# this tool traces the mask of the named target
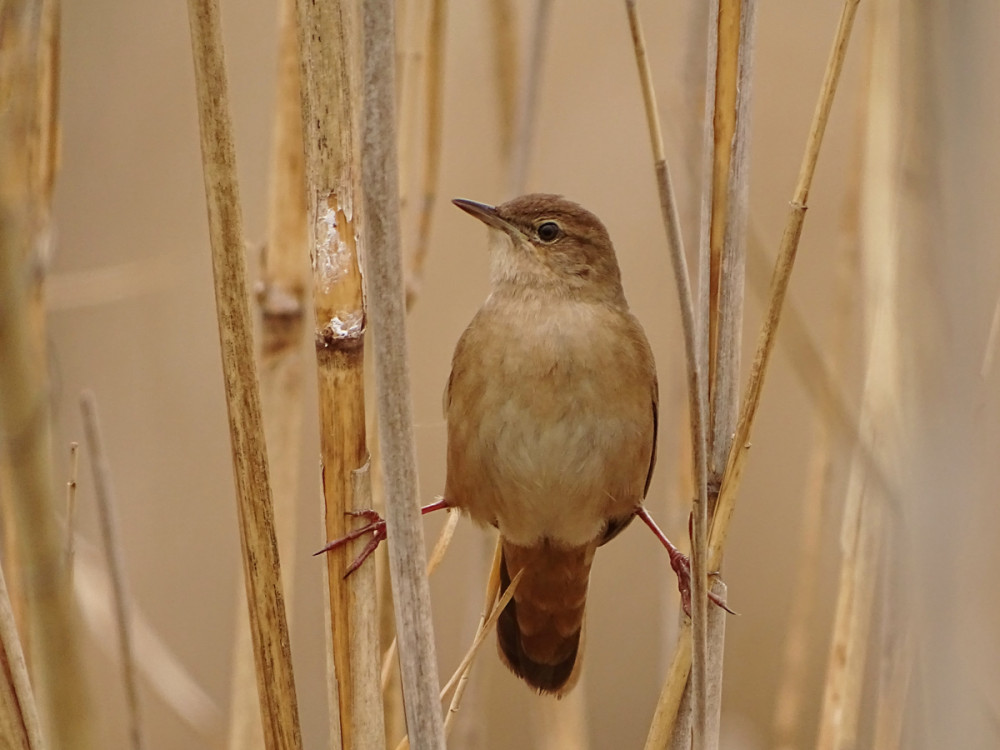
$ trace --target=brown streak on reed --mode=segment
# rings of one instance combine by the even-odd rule
[[[52,482],[51,429],[44,324],[43,276],[46,263],[51,197],[58,159],[57,84],[59,71],[58,2],[11,0],[0,5],[0,88],[4,93],[4,105],[0,110],[0,352],[0,449],[0,489],[8,531],[5,547],[14,611],[20,623],[46,738],[53,747],[90,747],[91,739],[87,696],[83,682],[73,603],[55,520],[55,497]]]
[[[774,342],[774,337],[801,232],[808,195],[823,135],[844,60],[859,0],[845,0],[810,131],[805,152],[772,280],[768,313],[763,324],[737,431],[724,476],[709,541],[708,567],[715,568],[719,566],[733,511],[735,498],[749,444],[749,434],[759,401],[764,373]],[[691,662],[690,625],[684,622],[666,680],[661,692],[646,745],[647,750],[664,747],[677,714]]]
[[[697,741],[707,722],[705,698],[707,649],[707,569],[705,565],[705,547],[708,513],[706,432],[706,384],[705,337],[698,331],[687,263],[669,169],[664,152],[662,136],[645,44],[635,0],[625,0],[649,131],[660,204],[677,291],[685,345],[691,438],[694,459],[695,497],[692,522],[691,589],[691,610],[694,626],[692,695],[693,727]],[[667,731],[657,740],[664,744],[671,733]],[[686,620],[684,626],[690,628],[690,621]]]
[[[369,242],[367,260],[371,318],[375,333],[376,382],[380,447],[382,451],[389,557],[407,727],[418,748],[443,748],[445,743],[437,693],[439,684],[435,654],[417,476],[405,319],[405,298],[399,225],[398,164],[393,98],[395,87],[393,6],[391,0],[365,0],[363,7],[363,89],[365,93],[362,123],[362,189]]]
[[[133,640],[131,610],[131,598],[127,586],[122,544],[119,533],[110,465],[106,453],[98,414],[96,397],[92,391],[85,391],[81,396],[81,407],[85,432],[91,460],[91,471],[95,486],[98,512],[106,563],[109,572],[122,672],[122,683],[126,698],[127,719],[131,748],[139,750],[144,746]]]
[[[361,218],[359,209],[356,138],[360,92],[357,76],[356,20],[352,3],[316,4],[300,0],[298,7],[298,28],[302,70],[302,119],[305,144],[316,334],[315,338],[318,369],[320,439],[326,539],[338,539],[348,531],[346,512],[370,507],[370,502],[356,492],[355,473],[367,465],[363,364],[366,316],[359,243]],[[339,709],[339,732],[331,716],[331,735],[338,735],[344,749],[381,747],[384,742],[377,668],[376,622],[364,605],[376,597],[374,567],[367,564],[345,580],[346,564],[366,540],[361,540],[343,550],[326,555],[331,618],[330,623]]]
[[[278,25],[279,38],[274,130],[272,143],[267,242],[261,254],[261,279],[255,293],[261,321],[258,361],[265,434],[269,454],[278,550],[284,560],[295,560],[296,522],[301,444],[303,355],[301,344],[305,330],[305,306],[307,229],[297,37],[294,0],[281,0]],[[239,617],[234,641],[228,745],[231,750],[240,750],[264,747],[259,705],[253,682],[253,654],[248,623]],[[295,565],[287,563],[281,570],[290,622]]]
[[[65,565],[68,584],[72,590],[74,579],[75,537],[76,515],[76,501],[79,458],[79,443],[72,441],[70,445],[70,473],[66,485],[66,498],[64,552]]]
[[[223,370],[236,490],[241,546],[265,742],[269,749],[302,747],[278,555],[252,337],[242,223],[230,119],[218,0],[190,0],[188,4],[196,82],[203,164]]]

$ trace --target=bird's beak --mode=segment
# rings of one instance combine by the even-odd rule
[[[464,199],[453,199],[453,203],[458,207],[473,216],[477,218],[489,226],[500,230],[512,236],[517,236],[523,233],[515,226],[499,216],[497,213],[496,207],[486,204]]]

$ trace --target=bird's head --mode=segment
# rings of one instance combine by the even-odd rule
[[[528,194],[494,206],[463,199],[454,199],[454,204],[491,227],[492,280],[495,287],[506,285],[523,288],[540,287],[575,296],[592,296],[616,302],[623,301],[620,274],[614,249],[606,228],[596,216],[579,205],[556,195],[544,194]]]

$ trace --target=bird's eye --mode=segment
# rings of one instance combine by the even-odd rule
[[[553,221],[547,221],[538,226],[537,232],[539,239],[544,242],[552,242],[560,236],[561,232],[559,225]]]

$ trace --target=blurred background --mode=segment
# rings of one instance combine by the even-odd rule
[[[790,297],[818,350],[832,365],[853,419],[858,419],[871,340],[857,239],[871,229],[858,202],[888,197],[860,176],[876,147],[902,155],[889,166],[900,192],[896,324],[902,404],[881,439],[894,441],[894,518],[904,529],[891,553],[915,602],[908,618],[925,626],[910,677],[906,746],[996,747],[1000,718],[996,531],[998,377],[987,351],[1000,281],[997,235],[1000,161],[992,134],[1000,131],[999,54],[994,43],[1000,8],[986,1],[927,11],[928,2],[872,3],[862,6],[818,167]],[[91,387],[98,399],[117,494],[124,558],[135,604],[218,710],[194,729],[143,682],[144,721],[150,748],[223,747],[241,569],[214,303],[187,15],[184,2],[65,3],[62,20],[62,163],[57,181],[48,328],[55,393],[55,451],[60,479],[69,476],[69,441],[83,441],[78,394]],[[660,458],[647,506],[685,549],[688,498],[683,344],[627,21],[622,3],[553,4],[526,188],[567,195],[603,218],[617,247],[627,298],[651,339],[661,379]],[[791,364],[799,354],[778,338],[724,566],[734,616],[728,619],[722,725],[724,748],[776,747],[775,714],[799,560],[807,482],[820,409]],[[484,228],[450,205],[453,196],[495,203],[507,198],[488,3],[455,2],[448,9],[442,165],[424,280],[408,323],[422,499],[429,503],[443,489],[445,433],[441,400],[455,341],[489,290]],[[646,530],[636,524],[597,555],[591,586],[582,696],[591,748],[640,747],[646,735],[674,642],[678,595],[664,552]],[[767,258],[776,253],[841,3],[770,0],[758,8],[751,130],[750,226]],[[266,225],[278,20],[275,1],[243,0],[222,5],[243,211],[253,274]],[[309,555],[323,544],[314,378],[308,366],[297,545],[281,562],[295,567],[291,635],[305,745],[319,748],[327,742],[322,563]],[[697,155],[684,146],[702,116],[683,90],[684,72],[705,45],[689,1],[641,5],[663,124],[689,248],[694,248]],[[841,433],[830,440],[830,501],[819,515],[813,604],[791,746],[814,744],[838,586],[840,528],[851,452]],[[491,639],[476,665],[477,678],[468,695],[468,747],[537,747],[563,703],[537,697],[499,664]],[[431,583],[440,672],[450,676],[471,639],[481,602],[487,534],[463,519],[447,557]],[[901,82],[880,100],[892,113],[887,146],[871,139],[868,65],[873,55],[871,10],[891,8]],[[99,729],[107,747],[125,746],[124,701],[107,631],[90,634],[86,649]],[[750,261],[745,327],[747,348],[755,342],[768,275]],[[81,460],[78,523],[83,536],[98,541],[92,477]],[[514,2],[522,46],[534,4]],[[425,528],[429,546],[444,520],[429,516]],[[413,242],[413,212],[404,216],[404,243]],[[849,292],[838,303],[837,279],[847,273]],[[931,743],[934,736],[965,737],[961,743]]]

